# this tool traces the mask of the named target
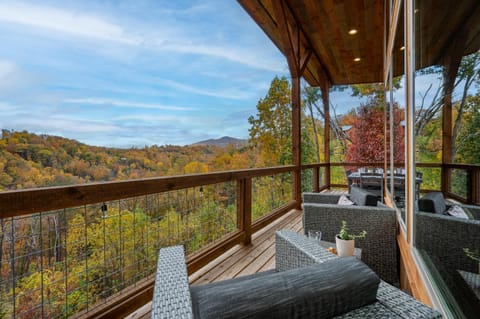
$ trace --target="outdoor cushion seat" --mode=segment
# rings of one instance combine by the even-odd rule
[[[168,247],[160,249],[152,304],[152,318],[204,318],[283,318],[366,318],[420,318],[433,319],[442,318],[439,313],[415,300],[409,295],[379,279],[367,266],[354,257],[341,258],[328,252],[304,236],[289,231],[277,232],[275,248],[276,264],[283,264],[284,268],[216,283],[199,286],[189,286],[183,246]],[[287,255],[294,260],[293,264],[283,258]],[[299,244],[296,240],[304,242]]]
[[[459,208],[463,213],[466,219],[475,220],[480,220],[480,207],[471,205],[456,205],[446,201],[444,197],[442,192],[432,192],[428,193],[418,200],[418,205],[419,211],[424,212],[437,214],[450,215],[449,211],[454,208]]]
[[[419,211],[416,212],[415,233],[416,247],[423,253],[429,255],[432,259],[441,261],[445,269],[458,270],[473,272],[478,272],[478,262],[466,256],[463,248],[468,248],[474,250],[480,246],[480,207],[472,205],[459,205],[469,216],[469,218],[459,218],[445,213],[452,207],[452,203],[445,200],[441,192],[432,192],[423,196],[418,202]]]
[[[419,210],[421,211],[433,213],[443,214],[447,209],[447,208],[443,194],[440,192],[430,192],[425,195],[421,198],[418,201]]]
[[[353,256],[345,259],[336,258],[324,263],[280,272],[266,272],[256,276],[249,276],[198,286],[191,286],[192,301],[194,318],[208,319],[215,318],[329,318],[369,304],[375,302],[378,286],[380,281],[377,275],[363,263]]]
[[[365,189],[356,186],[352,186],[349,194],[347,197],[357,206],[378,206],[378,196],[372,193]],[[339,199],[340,195],[332,194],[328,194],[309,192],[303,192],[303,199],[304,203],[310,203],[337,204]]]
[[[359,187],[351,187],[349,197],[356,205],[361,206],[377,206],[378,199],[377,195],[373,194],[367,190]]]
[[[364,238],[356,239],[355,246],[362,249],[362,260],[375,272],[384,280],[390,283],[395,284],[399,282],[398,268],[397,243],[396,239],[397,235],[397,230],[396,213],[395,209],[388,207],[380,203],[376,206],[354,205],[345,206],[337,205],[340,195],[324,193],[303,193],[303,208],[304,213],[302,218],[305,235],[310,230],[318,230],[322,231],[322,239],[331,242],[335,242],[335,237],[338,233],[342,224],[342,220],[346,221],[350,231],[353,233],[359,233],[366,229],[368,235]],[[367,202],[369,197],[368,191],[357,187],[352,187],[353,198],[361,197]]]

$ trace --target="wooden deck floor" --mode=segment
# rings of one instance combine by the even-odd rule
[[[196,272],[189,276],[190,284],[194,285],[218,281],[230,278],[251,274],[270,269],[275,268],[275,231],[281,229],[292,229],[298,232],[302,232],[303,230],[301,218],[303,213],[298,210],[292,210],[271,224],[252,235],[252,244],[247,246],[237,245],[232,248]],[[143,318],[150,318],[151,306],[151,302],[131,314],[127,318],[132,319]]]

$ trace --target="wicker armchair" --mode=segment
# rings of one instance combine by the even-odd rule
[[[322,240],[335,242],[335,237],[338,233],[342,224],[342,220],[346,221],[349,228],[353,233],[358,233],[364,230],[368,231],[366,238],[355,239],[355,246],[362,249],[362,260],[384,280],[395,285],[399,282],[398,261],[398,256],[396,238],[397,233],[396,214],[394,209],[381,204],[375,207],[371,206],[359,206],[355,205],[349,206],[341,205],[337,205],[340,195],[317,193],[304,193],[303,216],[303,226],[306,235],[309,230],[322,230]]]
[[[191,288],[188,283],[183,247],[178,246],[160,249],[152,306],[152,318],[197,318],[192,307]],[[422,304],[400,290],[386,283],[381,281],[371,303],[354,309],[333,318],[336,318],[419,318],[442,318],[438,312]],[[292,231],[279,231],[276,238],[276,261],[283,270],[277,267],[277,271],[284,272],[295,271],[302,277],[313,269],[311,266],[320,263],[326,263],[320,267],[314,266],[317,270],[326,267],[334,261],[340,261],[338,257],[327,252],[313,241]],[[275,315],[271,313],[269,318],[283,318],[288,314]],[[264,272],[253,276],[270,276],[272,272]],[[289,313],[290,317],[301,318],[298,312]],[[331,307],[330,302],[320,303],[322,307]],[[336,283],[343,280],[336,276],[331,282]],[[244,277],[228,281],[234,283],[243,280]],[[208,284],[216,288],[224,282]],[[251,292],[247,289],[241,296],[248,296]],[[260,317],[253,310],[251,318]],[[354,300],[356,296],[351,296],[344,300]],[[225,308],[230,308],[232,304],[225,304]],[[314,298],[307,302],[315,302]],[[304,268],[307,273],[302,273]],[[191,286],[197,288],[202,286]],[[330,291],[331,287],[325,290]],[[338,289],[335,284],[334,289]]]
[[[478,262],[466,257],[463,248],[476,249],[480,246],[480,207],[469,205],[459,205],[471,215],[471,219],[464,219],[446,215],[445,211],[451,207],[452,203],[446,201],[441,192],[432,192],[422,197],[418,202],[420,210],[416,213],[416,246],[425,253],[439,259],[446,268],[462,270],[472,272],[478,272]]]

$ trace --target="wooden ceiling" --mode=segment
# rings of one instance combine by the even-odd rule
[[[291,70],[298,72],[313,86],[353,84],[379,82],[383,81],[385,30],[385,14],[388,1],[379,0],[237,0],[286,57]],[[460,49],[465,54],[474,52],[480,48],[480,1],[476,0],[453,1],[449,0],[416,0],[417,6],[415,21],[418,33],[416,36],[417,68],[443,63],[445,52],[461,33],[467,39]],[[395,75],[403,74],[404,52],[400,49],[403,45],[403,22],[398,25],[393,54],[393,66]],[[348,32],[355,28],[358,32],[353,35]],[[403,20],[403,12],[399,20]]]

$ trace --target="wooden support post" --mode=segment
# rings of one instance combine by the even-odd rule
[[[297,209],[301,209],[301,141],[301,107],[300,84],[300,77],[292,77],[292,147],[293,163],[292,163],[295,167],[294,176],[293,195],[294,199],[297,203]]]
[[[249,245],[251,242],[252,228],[251,230],[252,218],[251,210],[252,196],[252,183],[251,178],[245,178],[237,181],[237,216],[238,220],[237,222],[239,230],[245,233],[245,239],[243,243],[245,245]]]
[[[315,192],[319,192],[320,190],[319,180],[320,178],[320,166],[319,168],[318,166],[314,168],[313,181],[313,191]]]
[[[452,96],[454,88],[454,84],[463,55],[464,49],[466,45],[467,38],[465,29],[462,32],[458,34],[452,42],[444,56],[443,85],[443,98],[442,121],[442,164],[448,164],[453,163],[453,146],[455,142],[452,139],[453,132],[452,123]],[[441,188],[442,192],[449,192],[451,183],[451,170],[442,165],[442,175]]]
[[[324,111],[324,160],[327,164],[325,171],[325,182],[330,188],[331,182],[331,178],[330,155],[330,125],[329,102],[329,87],[328,81],[324,78],[321,88],[322,95],[322,99]]]
[[[292,90],[291,94],[292,106],[292,163],[295,167],[293,179],[292,195],[297,204],[296,208],[301,210],[301,105],[300,82],[301,73],[305,68],[307,63],[311,56],[311,52],[306,52],[303,56],[300,50],[300,31],[295,21],[289,21],[288,9],[285,5],[283,1],[274,1],[272,4],[279,29],[282,35],[281,41],[286,49],[284,53],[287,59],[290,73],[292,80]]]
[[[457,68],[453,67],[453,71],[451,65],[445,65],[444,74],[444,91],[442,115],[442,164],[452,163],[452,92]],[[450,190],[450,175],[451,170],[442,165],[441,174],[441,191],[445,193]]]
[[[471,200],[471,204],[478,205],[480,204],[480,170],[476,166],[469,171],[470,173],[470,181],[471,188],[469,188],[471,195],[470,194]]]

